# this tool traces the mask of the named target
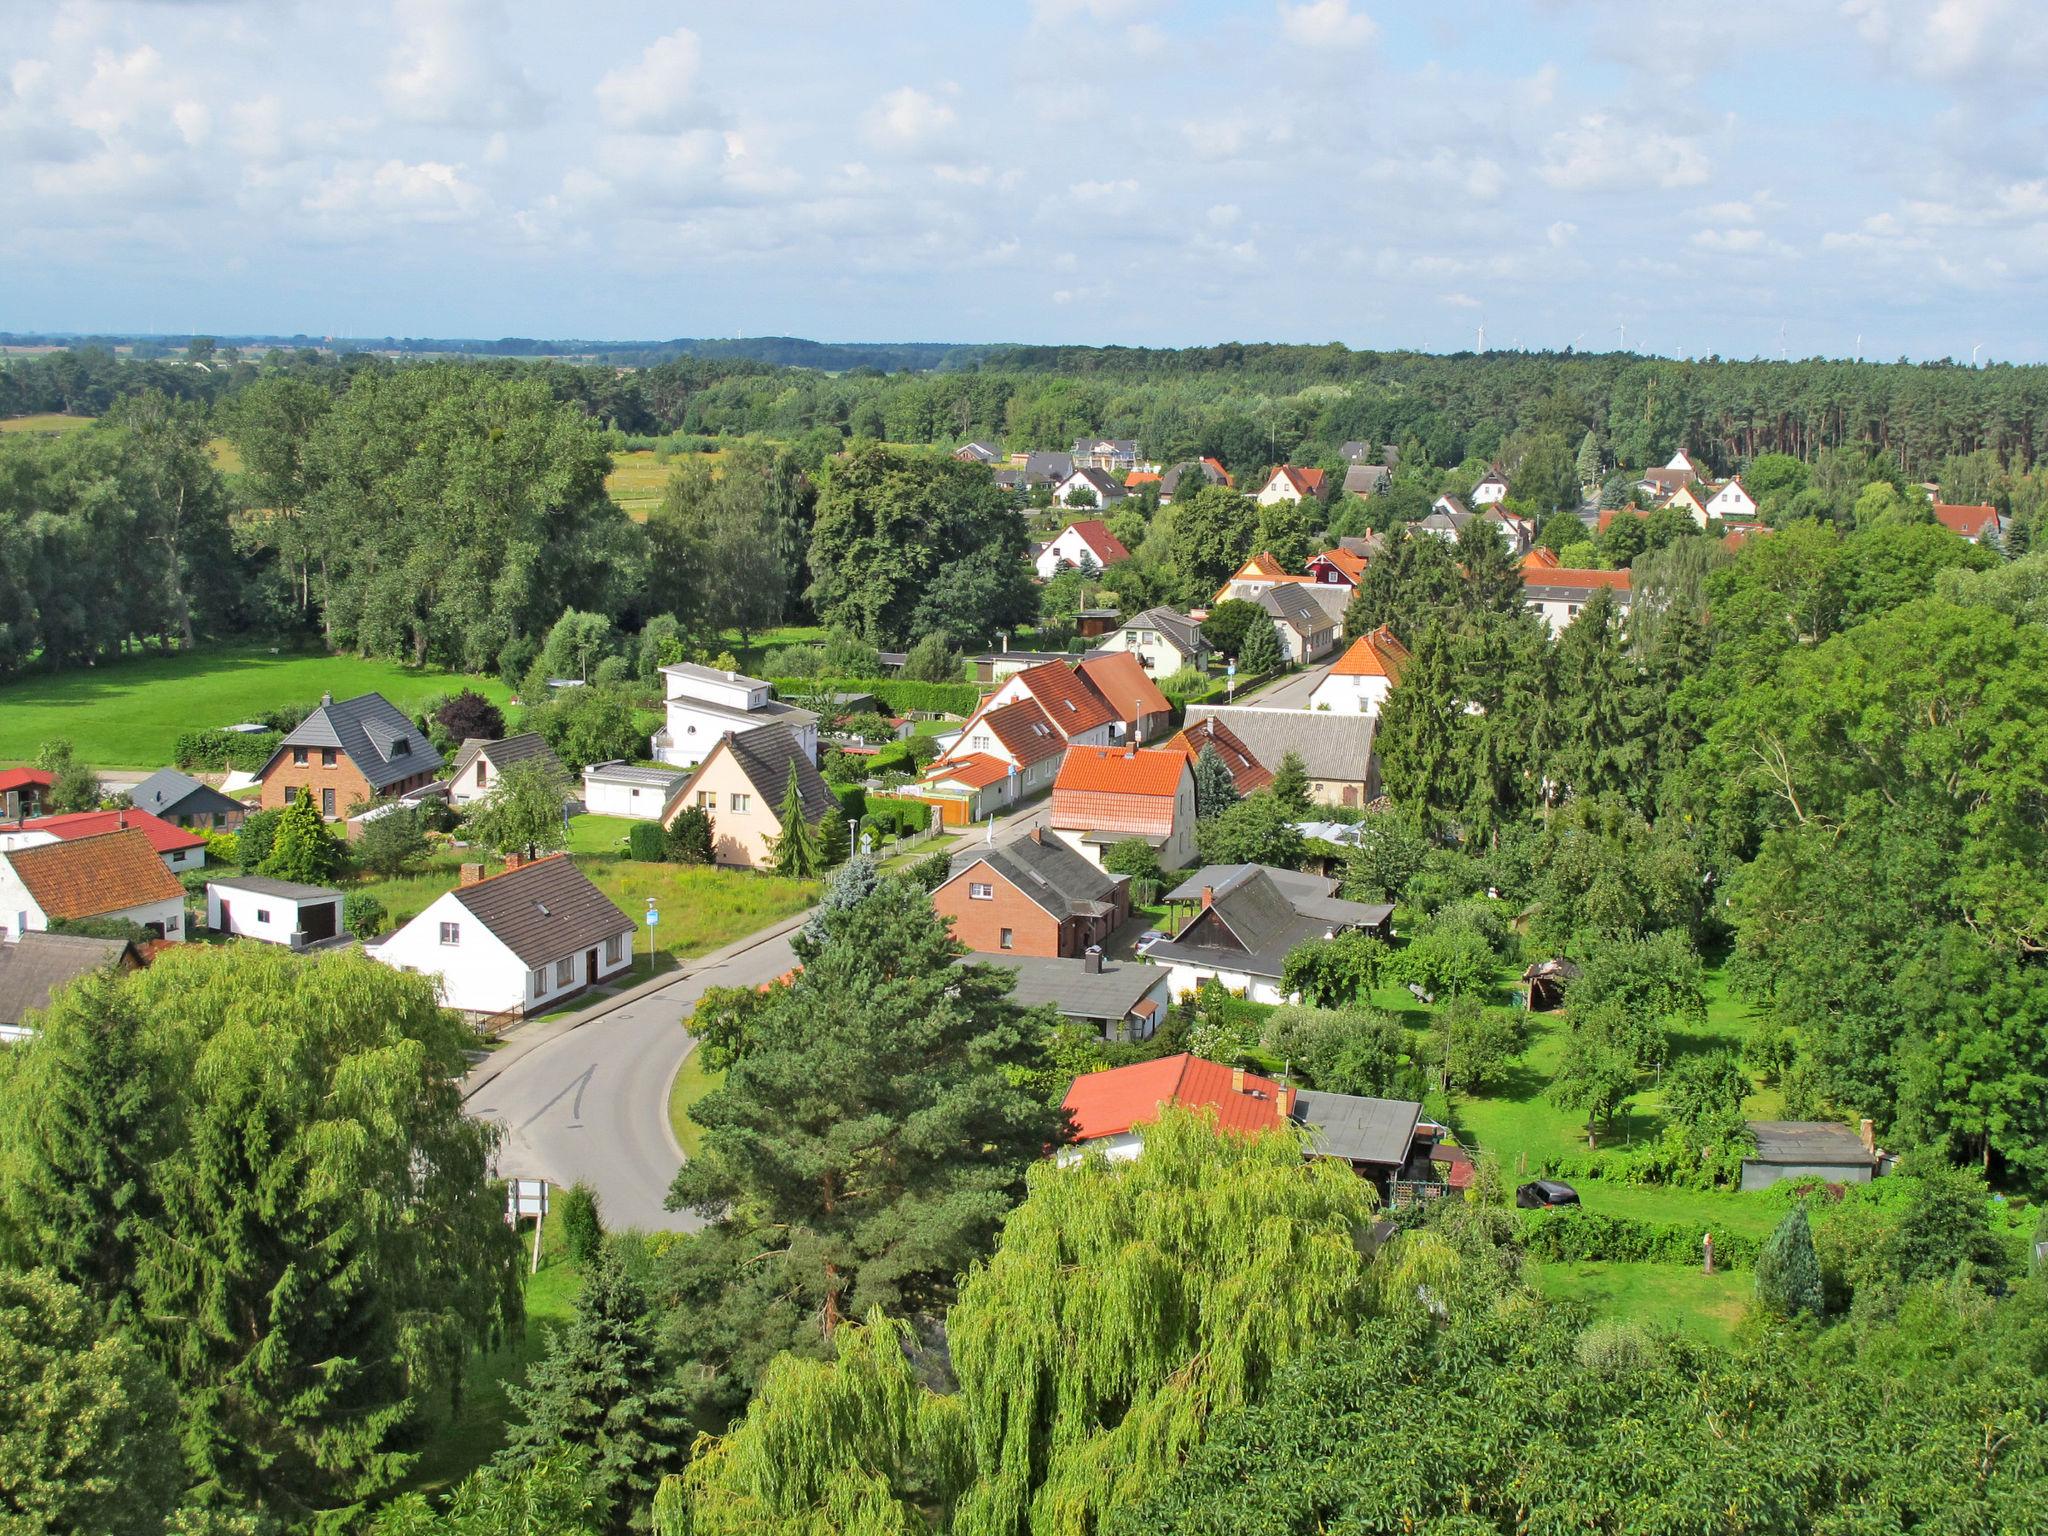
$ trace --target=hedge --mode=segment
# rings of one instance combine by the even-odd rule
[[[276,751],[283,738],[280,732],[240,733],[214,729],[184,732],[174,740],[173,765],[181,770],[199,769],[204,771],[223,772],[234,769],[250,772],[260,770]]]
[[[664,862],[668,852],[666,830],[657,822],[637,821],[627,830],[628,857],[641,862]]]
[[[924,802],[878,795],[871,795],[866,799],[866,816],[871,825],[888,827],[896,835],[921,832],[929,825],[932,808]]]
[[[867,693],[873,695],[885,708],[898,715],[916,712],[968,715],[977,707],[985,690],[970,683],[934,683],[902,679],[778,678],[769,680],[778,698],[836,693]]]
[[[1530,1256],[1545,1261],[1643,1262],[1674,1264],[1700,1264],[1703,1259],[1701,1240],[1706,1229],[1689,1224],[1662,1224],[1574,1209],[1541,1211],[1528,1219],[1523,1230],[1523,1246]],[[1748,1234],[1715,1232],[1714,1257],[1718,1268],[1748,1268],[1755,1262],[1764,1240]]]
[[[867,797],[865,788],[858,784],[830,786],[839,804],[842,818],[857,820],[867,813]]]

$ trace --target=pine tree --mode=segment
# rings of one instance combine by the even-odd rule
[[[1195,761],[1193,773],[1198,819],[1204,819],[1219,813],[1235,803],[1239,798],[1231,770],[1213,743],[1205,743]]]
[[[667,829],[668,861],[684,864],[705,865],[713,861],[715,849],[714,821],[708,810],[696,806],[687,806],[678,811]]]
[[[1442,627],[1434,623],[1419,636],[1398,687],[1393,690],[1383,710],[1376,739],[1387,791],[1396,801],[1416,808],[1430,824],[1448,819],[1465,803],[1469,792],[1461,769],[1460,738],[1464,714],[1451,655],[1451,643]]]
[[[796,766],[791,763],[785,791],[777,812],[781,831],[773,841],[773,866],[778,874],[791,878],[804,879],[814,878],[826,866],[818,831],[808,819]]]
[[[1285,664],[1285,658],[1275,626],[1269,619],[1249,625],[1237,658],[1240,675],[1255,678],[1280,671]]]
[[[328,830],[310,793],[302,793],[283,808],[279,817],[270,854],[261,864],[261,872],[284,880],[312,884],[325,884],[338,876],[346,865],[346,852],[336,837]]]
[[[546,1356],[532,1368],[525,1384],[507,1389],[522,1422],[513,1427],[497,1463],[510,1471],[530,1466],[562,1447],[588,1450],[590,1475],[619,1529],[650,1503],[661,1476],[682,1466],[695,1431],[688,1418],[687,1397],[657,1350],[648,1299],[613,1244],[606,1243],[585,1276],[571,1323],[550,1337]]]
[[[1289,816],[1305,818],[1311,807],[1310,786],[1303,761],[1298,752],[1289,749],[1283,755],[1274,775],[1269,791],[1276,802]]]
[[[1577,472],[1581,487],[1590,487],[1599,483],[1602,459],[1597,439],[1592,430],[1588,429],[1583,438],[1577,454]]]
[[[1755,1275],[1756,1295],[1760,1305],[1775,1317],[1790,1318],[1804,1312],[1818,1319],[1826,1308],[1818,1259],[1804,1207],[1790,1210],[1773,1232],[1757,1260]]]
[[[823,819],[819,825],[818,832],[820,860],[823,868],[836,868],[845,863],[853,850],[852,835],[846,820],[833,814]]]

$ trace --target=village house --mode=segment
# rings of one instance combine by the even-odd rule
[[[1107,745],[1119,738],[1120,718],[1085,675],[1066,660],[1053,660],[1020,671],[1003,681],[993,692],[985,696],[963,730],[961,740],[965,742],[974,735],[976,719],[985,714],[1029,698],[1036,703],[1066,744]]]
[[[1177,999],[1212,979],[1256,1002],[1279,1003],[1293,1000],[1282,985],[1286,956],[1301,944],[1324,940],[1355,930],[1390,938],[1392,904],[1351,902],[1337,897],[1335,878],[1253,864],[1204,867],[1167,894],[1168,903],[1200,904],[1171,938],[1150,944],[1144,957],[1173,971],[1169,989]]]
[[[1254,499],[1262,506],[1283,502],[1296,502],[1309,499],[1322,500],[1326,494],[1327,478],[1324,471],[1319,468],[1283,464],[1275,468]]]
[[[1027,669],[1056,662],[1064,663],[1071,659],[1071,653],[1012,649],[1006,646],[1002,650],[977,654],[970,659],[975,668],[976,682],[984,684],[998,684]]]
[[[806,822],[814,826],[840,813],[838,803],[801,742],[786,724],[775,722],[729,733],[715,741],[694,771],[674,793],[661,819],[669,827],[687,806],[702,809],[713,817],[714,862],[722,866],[760,869],[772,865],[776,843],[783,831],[780,809],[794,770]]]
[[[568,772],[538,732],[529,732],[494,741],[481,738],[467,738],[457,753],[449,783],[449,801],[458,807],[470,806],[490,797],[505,769],[519,763],[535,764],[564,786],[570,783]]]
[[[1340,630],[1341,621],[1314,593],[1301,577],[1273,586],[1260,593],[1255,601],[1273,621],[1284,659],[1291,665],[1305,665],[1319,660],[1333,649]]]
[[[1886,1167],[1886,1157],[1876,1146],[1873,1120],[1864,1117],[1856,1131],[1839,1122],[1801,1121],[1754,1121],[1747,1123],[1755,1144],[1741,1157],[1739,1188],[1746,1192],[1764,1189],[1778,1183],[1811,1177],[1836,1185],[1867,1183]]]
[[[1289,571],[1278,558],[1269,552],[1253,554],[1215,593],[1213,601],[1218,604],[1231,600],[1256,600],[1262,593],[1278,585],[1306,582],[1309,578]]]
[[[1098,867],[1107,848],[1125,839],[1138,838],[1153,849],[1163,870],[1185,867],[1194,857],[1195,805],[1191,767],[1185,753],[1132,747],[1112,748],[1075,746],[1067,750],[1053,785],[1049,825],[1058,838]]]
[[[1051,786],[1066,742],[1035,698],[1025,695],[993,709],[985,701],[951,745],[907,794],[937,808],[945,825],[965,825],[992,816]]]
[[[1932,504],[1936,521],[1968,542],[1976,543],[2002,532],[2001,520],[1996,507],[1986,504],[1950,504],[1937,501]]]
[[[1350,465],[1362,465],[1374,462],[1370,443],[1358,440],[1348,440],[1339,445],[1338,457]]]
[[[418,727],[379,694],[371,692],[337,703],[330,693],[284,740],[256,776],[261,786],[261,808],[275,810],[303,795],[314,797],[325,820],[346,819],[352,807],[405,794],[433,783],[444,759]]]
[[[205,866],[206,840],[202,835],[173,825],[145,811],[125,809],[80,812],[34,818],[10,825],[0,825],[0,849],[34,847],[53,842],[77,840],[130,829],[143,833],[171,873],[179,874]]]
[[[24,768],[0,769],[0,820],[13,821],[42,814],[49,802],[55,774],[46,771]]]
[[[1035,561],[1035,569],[1041,579],[1050,580],[1065,568],[1083,568],[1090,562],[1099,571],[1130,558],[1130,552],[1109,530],[1106,524],[1097,518],[1073,522],[1043,546]]]
[[[1561,634],[1590,599],[1593,592],[1603,587],[1610,590],[1618,607],[1626,612],[1631,596],[1631,580],[1629,571],[1586,570],[1557,567],[1533,566],[1525,563],[1522,570],[1526,606],[1543,618],[1553,637]]]
[[[1392,473],[1383,464],[1353,463],[1346,468],[1342,482],[1343,494],[1364,498],[1368,498],[1391,489]]]
[[[1319,586],[1341,587],[1354,595],[1370,562],[1366,556],[1338,547],[1318,553],[1306,562],[1305,571],[1310,583]]]
[[[591,814],[617,816],[637,820],[658,821],[669,800],[688,775],[682,770],[642,767],[619,759],[588,765],[582,773],[582,797],[585,810]]]
[[[819,716],[814,712],[774,699],[766,681],[693,663],[676,663],[660,668],[664,681],[666,723],[652,738],[652,755],[659,763],[694,769],[725,736],[772,723],[782,725],[792,736],[807,759],[816,763]]]
[[[207,926],[211,932],[299,948],[341,937],[344,893],[338,889],[282,880],[255,874],[236,874],[208,880],[206,890]]]
[[[1074,440],[1070,456],[1075,467],[1086,467],[1108,472],[1128,472],[1137,466],[1139,458],[1139,444],[1134,440],[1082,438]]]
[[[953,450],[952,457],[958,461],[991,465],[1004,458],[1000,450],[984,442],[977,441],[964,444]]]
[[[1433,503],[1429,514],[1410,525],[1410,534],[1424,534],[1455,543],[1475,515],[1457,497],[1446,494],[1438,497]]]
[[[1331,667],[1309,696],[1309,708],[1340,713],[1379,715],[1410,656],[1389,626],[1383,625],[1370,633],[1359,637]]]
[[[1052,498],[1055,505],[1066,507],[1106,507],[1126,498],[1127,492],[1105,469],[1078,466],[1055,487]]]
[[[1100,697],[1113,716],[1112,740],[1147,743],[1169,727],[1173,708],[1135,654],[1121,650],[1092,654],[1075,665],[1076,674]]]
[[[1192,767],[1205,748],[1213,747],[1232,775],[1233,788],[1241,798],[1268,787],[1273,782],[1274,774],[1267,766],[1262,764],[1229,727],[1213,717],[1193,721],[1165,744],[1167,748],[1186,752]]]
[[[1489,507],[1504,501],[1510,494],[1510,484],[1505,476],[1496,468],[1491,470],[1476,483],[1471,494],[1471,505],[1475,508]]]
[[[949,877],[931,893],[935,912],[951,921],[954,936],[970,950],[1055,958],[1080,958],[1092,949],[1099,951],[1130,914],[1129,877],[1107,873],[1062,842],[1035,829],[1007,841],[963,849],[952,856]]]
[[[0,941],[12,941],[24,933],[47,931],[52,922],[95,920],[133,923],[158,938],[180,942],[185,939],[184,888],[141,829],[111,830],[86,837],[0,851]]]
[[[486,877],[482,864],[464,864],[459,884],[382,942],[364,949],[369,956],[393,968],[438,977],[443,1005],[475,1017],[537,1014],[630,968],[636,921],[601,892],[565,854],[556,854],[535,860],[508,859],[504,872]]]
[[[248,811],[243,803],[175,769],[167,768],[154,772],[128,792],[131,805],[175,826],[203,832],[232,831],[239,827]]]
[[[1506,546],[1511,555],[1519,557],[1533,547],[1538,529],[1530,521],[1510,513],[1502,506],[1494,505],[1479,514],[1479,520],[1499,528]]]
[[[1737,476],[1715,490],[1706,502],[1703,510],[1709,518],[1724,520],[1749,520],[1756,516],[1759,506]]]
[[[1324,805],[1364,806],[1380,794],[1377,762],[1373,747],[1376,716],[1315,710],[1274,708],[1256,705],[1218,705],[1204,703],[1188,707],[1187,725],[1212,718],[1225,724],[1262,764],[1275,770],[1290,750],[1300,757],[1309,782],[1311,800]]]
[[[1152,1038],[1169,1005],[1164,970],[1140,962],[1107,960],[1099,950],[1073,958],[1050,958],[1007,953],[970,953],[958,963],[1000,966],[1015,975],[1012,1000],[1019,1008],[1051,1007],[1064,1018],[1093,1028],[1106,1043],[1137,1043]]]
[[[1072,454],[1043,450],[1026,453],[1021,464],[1014,465],[1021,473],[1023,485],[1028,491],[1057,486],[1067,481],[1074,471],[1075,463]]]
[[[1231,486],[1235,481],[1217,458],[1205,457],[1198,460],[1186,460],[1172,465],[1162,474],[1160,486],[1162,504],[1170,503],[1183,487],[1187,476],[1200,475],[1197,482],[1186,487],[1191,494],[1205,485]]]
[[[1136,656],[1145,670],[1156,678],[1169,676],[1184,669],[1204,669],[1213,649],[1202,635],[1199,623],[1167,606],[1147,609],[1124,622],[1118,629],[1105,637],[1098,652],[1128,651]]]
[[[133,971],[143,964],[134,944],[125,939],[31,931],[0,945],[0,1044],[11,1044],[33,1033],[29,1016],[47,1009],[55,993],[81,977],[104,971]]]
[[[1658,501],[1659,510],[1667,508],[1684,512],[1700,528],[1704,529],[1709,521],[1708,503],[1712,495],[1705,486],[1690,484],[1679,488],[1669,496]]]

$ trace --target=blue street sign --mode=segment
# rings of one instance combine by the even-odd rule
[[[657,926],[659,919],[659,914],[657,910],[650,907],[645,914],[645,924],[651,928]]]

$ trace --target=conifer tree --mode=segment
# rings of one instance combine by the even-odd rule
[[[530,1467],[560,1448],[586,1449],[591,1480],[619,1528],[650,1502],[661,1476],[682,1466],[695,1431],[688,1418],[686,1395],[675,1382],[673,1368],[659,1358],[646,1293],[627,1269],[614,1244],[605,1243],[586,1274],[571,1323],[550,1337],[546,1356],[532,1368],[525,1384],[508,1389],[523,1422],[514,1426],[498,1465],[509,1470]]]
[[[1599,484],[1602,459],[1598,442],[1593,431],[1589,428],[1584,435],[1578,450],[1576,466],[1580,485],[1585,488]]]
[[[1467,787],[1461,770],[1460,741],[1464,712],[1448,634],[1434,623],[1420,634],[1398,686],[1393,690],[1383,710],[1377,740],[1387,792],[1397,801],[1416,808],[1430,825],[1453,816],[1467,799]]]
[[[1773,1232],[1758,1257],[1755,1272],[1756,1295],[1760,1305],[1773,1316],[1789,1319],[1803,1312],[1818,1320],[1826,1308],[1819,1264],[1806,1211],[1801,1207],[1789,1211]]]
[[[1240,674],[1247,677],[1258,677],[1279,671],[1285,664],[1285,658],[1274,623],[1263,619],[1248,626],[1237,659]]]
[[[1205,743],[1194,762],[1193,775],[1198,819],[1206,819],[1236,803],[1239,798],[1231,770],[1213,743]]]
[[[852,851],[852,837],[847,821],[836,815],[829,815],[820,822],[818,829],[819,854],[822,869],[836,868],[844,864]]]
[[[826,866],[818,831],[807,819],[796,766],[792,763],[783,797],[776,811],[781,830],[774,840],[773,865],[777,873],[786,877],[801,879],[814,878]]]
[[[283,880],[323,885],[337,877],[345,867],[347,854],[337,838],[329,831],[310,793],[302,793],[284,807],[278,818],[271,850],[261,866],[261,872]]]
[[[1274,801],[1290,816],[1303,817],[1307,815],[1311,807],[1310,786],[1304,763],[1298,752],[1290,749],[1283,754],[1269,789]]]

